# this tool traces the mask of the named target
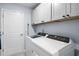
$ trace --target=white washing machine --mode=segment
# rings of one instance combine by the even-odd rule
[[[69,39],[70,41],[68,43],[60,41],[53,39],[48,38],[44,36],[39,37],[35,38],[32,38],[27,36],[26,38],[30,41],[30,46],[32,50],[31,51],[35,53],[37,54],[35,55],[42,56],[74,56],[74,52],[73,43],[71,39]]]

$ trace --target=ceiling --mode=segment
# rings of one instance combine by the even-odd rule
[[[20,5],[31,8],[34,8],[40,4],[41,3],[17,3]]]

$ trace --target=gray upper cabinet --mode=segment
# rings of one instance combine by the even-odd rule
[[[71,3],[71,16],[79,16],[79,3]]]
[[[73,16],[79,16],[79,3],[42,3],[34,9],[32,15],[32,19],[34,24],[36,24],[50,21],[53,20],[51,21],[56,20],[67,18],[66,19]]]
[[[51,20],[51,3],[42,3],[36,7],[33,11],[32,16],[33,23],[36,24],[44,22],[47,22]]]
[[[67,16],[68,15],[70,15],[70,4],[64,3],[52,3],[52,20],[56,20],[61,19]]]
[[[66,12],[66,7],[65,9],[66,4],[62,3],[55,3],[52,5],[54,5],[52,10],[55,11],[52,13],[54,13],[52,17],[55,17],[53,19],[55,20],[60,19],[64,17],[66,13],[65,10]]]

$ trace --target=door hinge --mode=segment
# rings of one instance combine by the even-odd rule
[[[2,49],[2,52],[4,52],[4,49]]]

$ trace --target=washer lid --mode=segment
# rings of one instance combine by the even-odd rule
[[[69,45],[71,43],[65,43],[60,41],[54,40],[48,38],[42,37],[38,37],[40,38],[36,38],[32,39],[33,42],[41,48],[52,54],[56,53],[57,52],[63,48]]]

